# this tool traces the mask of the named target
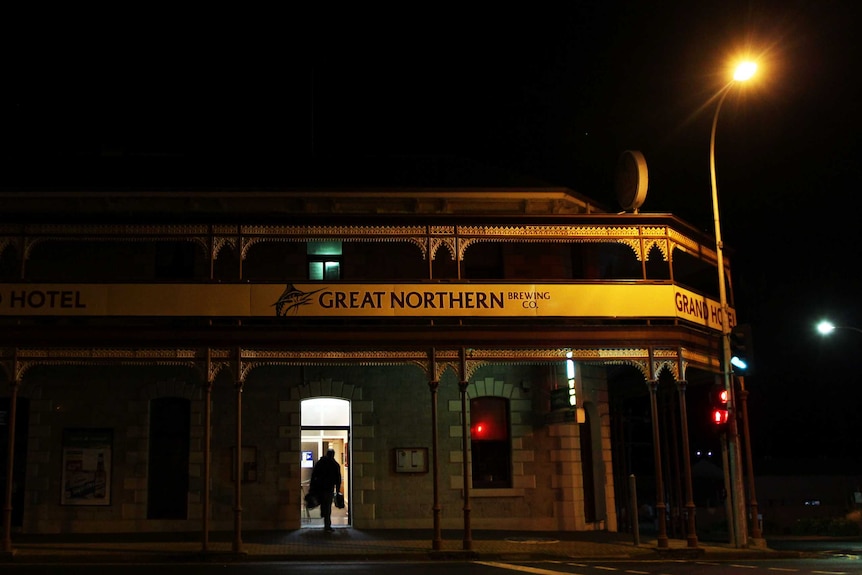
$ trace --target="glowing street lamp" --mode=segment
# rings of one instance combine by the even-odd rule
[[[837,329],[845,329],[854,331],[862,333],[862,329],[856,327],[850,326],[836,326],[831,322],[827,320],[823,320],[817,324],[816,329],[820,334],[825,336],[830,334]]]
[[[723,88],[714,114],[711,133],[709,155],[712,197],[716,244],[716,252],[721,313],[722,349],[722,367],[724,386],[729,396],[728,408],[732,418],[734,413],[733,390],[731,375],[731,352],[729,312],[725,282],[725,275],[722,238],[721,234],[715,162],[715,144],[717,124],[722,104],[731,90],[737,83],[746,81],[753,76],[757,68],[754,62],[744,62],[737,67],[732,81]],[[741,479],[737,457],[738,449],[736,436],[735,441],[728,441],[729,469],[731,481],[730,489],[734,504],[733,511],[734,534],[739,548],[745,545],[745,539],[742,535],[745,526]]]
[[[823,320],[819,323],[818,323],[816,328],[818,332],[822,335],[828,335],[833,332],[837,328],[834,324],[827,320]]]
[[[746,61],[739,64],[736,69],[733,77],[734,81],[745,81],[751,78],[756,73],[757,67],[756,62]]]

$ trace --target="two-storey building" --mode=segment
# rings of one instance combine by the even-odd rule
[[[651,396],[658,507],[665,506],[662,470],[677,469],[684,510],[692,511],[688,457],[667,466],[666,432],[687,451],[685,382],[708,381],[721,369],[714,240],[670,214],[609,213],[567,188],[516,186],[495,188],[336,188],[128,190],[5,190],[0,193],[0,425],[8,526],[23,533],[191,531],[233,530],[239,545],[242,529],[297,529],[315,524],[314,513],[302,505],[311,465],[332,446],[342,467],[346,508],[339,522],[359,528],[434,528],[436,541],[440,529],[617,530],[624,487],[610,406],[612,373],[628,370]],[[659,426],[656,396],[660,380],[673,387],[673,428]]]

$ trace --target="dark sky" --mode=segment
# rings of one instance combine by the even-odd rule
[[[650,188],[642,212],[673,212],[703,230],[713,230],[708,161],[709,134],[717,93],[725,83],[733,55],[746,52],[760,58],[761,75],[728,96],[719,120],[717,158],[723,232],[731,253],[739,318],[754,325],[757,373],[749,377],[756,444],[761,453],[783,455],[817,452],[840,455],[862,449],[861,334],[845,329],[824,342],[811,327],[820,316],[861,327],[862,248],[857,236],[857,158],[860,152],[859,9],[853,1],[730,2],[567,2],[565,8],[428,6],[305,10],[182,11],[148,8],[135,11],[22,14],[6,50],[0,112],[1,177],[7,183],[58,176],[69,162],[131,158],[164,158],[212,174],[227,165],[250,174],[277,173],[282,183],[310,158],[327,159],[427,155],[464,157],[504,167],[586,194],[614,208],[613,169],[622,150],[642,150],[650,170]]]

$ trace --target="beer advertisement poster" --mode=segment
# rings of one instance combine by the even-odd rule
[[[114,432],[110,429],[65,429],[63,436],[63,449],[61,505],[110,505],[112,437]]]

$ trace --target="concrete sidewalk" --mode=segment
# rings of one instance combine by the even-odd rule
[[[0,561],[35,563],[58,562],[168,562],[333,561],[425,560],[474,560],[603,559],[712,558],[776,557],[788,554],[763,548],[738,549],[722,543],[700,543],[697,549],[688,548],[685,540],[671,539],[667,549],[658,549],[655,539],[642,539],[640,545],[634,545],[631,535],[604,532],[552,533],[473,531],[471,543],[465,547],[462,532],[445,531],[439,549],[433,549],[432,532],[423,530],[359,530],[349,527],[337,527],[332,533],[314,528],[280,532],[245,532],[239,551],[234,550],[233,533],[212,533],[205,552],[199,534],[180,533],[79,535],[20,535],[12,539],[12,553],[0,552]]]

